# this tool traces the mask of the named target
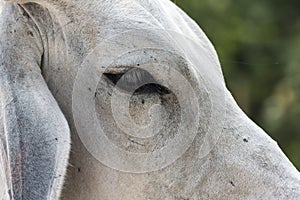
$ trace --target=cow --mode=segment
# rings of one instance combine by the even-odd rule
[[[145,200],[251,199],[300,199],[300,174],[272,139],[243,113],[226,87],[217,53],[208,38],[194,21],[171,1],[166,0],[7,0],[2,3],[0,23],[0,97],[1,104],[0,163],[1,182],[0,199],[29,200],[85,199],[94,200]]]

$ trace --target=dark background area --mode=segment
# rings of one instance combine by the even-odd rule
[[[268,133],[272,138],[276,140],[286,154],[296,166],[300,170],[300,73],[300,0],[254,0],[250,1],[236,0],[209,0],[205,1],[195,0],[176,0],[175,3],[189,14],[200,26],[214,45],[218,53],[227,85],[238,103],[247,115]]]

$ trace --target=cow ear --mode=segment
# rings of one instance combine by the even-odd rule
[[[6,146],[5,156],[2,156],[3,149],[0,145],[0,176],[3,176],[9,183],[4,183],[4,192],[0,193],[0,199],[2,194],[9,192],[12,199],[52,199],[60,194],[61,187],[66,169],[70,144],[69,129],[68,124],[62,112],[48,87],[40,69],[44,50],[38,28],[32,18],[25,14],[24,9],[18,4],[6,3],[0,17],[0,53],[1,57],[0,68],[0,80],[1,122],[5,128],[3,131],[0,125],[0,142]],[[1,173],[1,169],[8,164],[9,170]],[[51,112],[46,112],[42,109],[51,110]],[[4,136],[5,143],[1,141]]]
[[[11,184],[9,184],[11,180],[10,179],[9,163],[6,150],[7,149],[7,145],[5,139],[3,138],[2,139],[0,134],[0,200],[1,199],[9,199],[9,192],[11,189]],[[3,133],[4,130],[2,124],[0,127],[0,131]],[[3,134],[2,134],[2,137],[5,135]]]

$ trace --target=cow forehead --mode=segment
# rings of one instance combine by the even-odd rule
[[[211,58],[215,64],[214,66],[219,75],[223,76],[217,54],[212,44],[202,30],[190,17],[169,0],[122,0],[114,1],[116,0],[106,1],[100,0],[96,1],[86,0],[60,0],[56,1],[50,0],[4,0],[8,2],[14,2],[22,4],[33,2],[47,8],[51,12],[60,20],[66,17],[64,16],[58,16],[64,14],[71,17],[76,15],[76,11],[80,10],[84,14],[76,18],[84,18],[80,21],[87,21],[90,19],[85,17],[97,12],[97,16],[92,20],[100,21],[105,18],[111,20],[108,20],[109,25],[105,24],[108,30],[122,25],[130,31],[130,29],[135,28],[132,24],[143,22],[144,26],[141,25],[139,28],[148,29],[156,29],[165,30],[178,33],[184,37],[188,37],[204,49],[207,56]],[[64,12],[56,12],[56,10],[60,10]],[[72,7],[72,9],[65,9],[68,7]],[[78,9],[73,9],[73,7],[78,7]],[[34,16],[37,16],[36,12]]]

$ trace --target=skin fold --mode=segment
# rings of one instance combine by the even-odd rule
[[[230,93],[226,88],[218,58],[213,46],[198,25],[173,3],[167,0],[55,0],[15,1],[3,1],[0,19],[0,99],[1,103],[0,162],[0,173],[2,180],[0,187],[0,199],[29,200],[85,199],[94,200],[150,200],[165,199],[169,200],[230,199],[300,199],[300,174],[273,140],[241,111]],[[104,40],[117,34],[134,30],[144,30],[146,36],[166,52],[172,51],[179,52],[176,46],[185,45],[168,42],[159,37],[159,33],[165,33],[169,30],[189,38],[202,49],[199,55],[205,57],[209,64],[208,71],[192,70],[183,66],[180,70],[192,73],[189,77],[203,78],[213,77],[225,90],[221,106],[224,113],[215,108],[217,113],[225,114],[220,131],[211,132],[219,136],[204,157],[200,155],[203,138],[200,128],[190,147],[170,165],[155,171],[142,173],[124,172],[110,167],[98,161],[88,150],[79,137],[73,114],[72,97],[78,72],[86,57]],[[142,124],[149,108],[154,103],[163,104],[162,98],[170,99],[170,92],[160,87],[152,87],[133,96],[131,110],[135,120]],[[101,122],[108,124],[107,129],[112,132],[111,139],[121,143],[123,139],[117,140],[113,135],[116,125],[109,121],[111,117],[109,100],[113,85],[106,76],[98,83],[95,95],[95,109]],[[123,76],[121,90],[129,90],[145,80],[154,82],[158,78],[143,71],[135,70]],[[123,66],[131,67],[144,62],[149,62],[142,52],[132,59],[121,58],[116,67],[106,73],[113,75],[129,70]],[[126,148],[130,151],[141,150],[135,140],[125,140],[130,142]],[[208,129],[207,119],[203,117],[209,109],[204,107],[201,128]],[[208,89],[205,94],[213,96],[219,91]],[[174,101],[168,100],[166,107],[172,110]],[[203,96],[203,106],[212,103]],[[111,51],[112,47],[100,50],[104,54]],[[202,85],[193,85],[197,90],[202,91]],[[171,123],[167,129],[171,133],[174,128]],[[213,118],[210,123],[216,124],[221,123]]]

